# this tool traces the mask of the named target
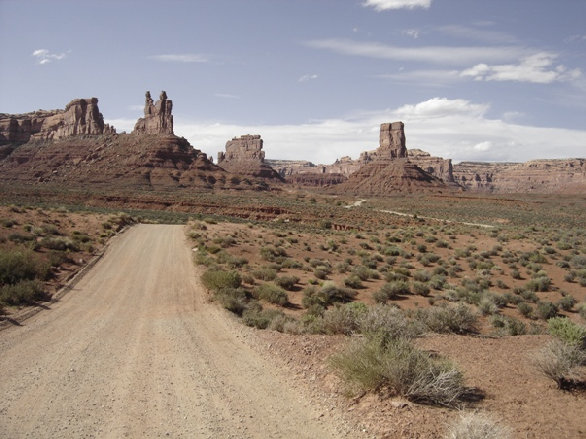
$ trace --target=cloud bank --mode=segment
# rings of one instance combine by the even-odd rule
[[[162,62],[167,62],[190,63],[207,63],[208,59],[204,55],[198,54],[160,54],[150,56],[149,59]]]

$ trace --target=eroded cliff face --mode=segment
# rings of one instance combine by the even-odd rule
[[[536,160],[523,163],[496,163],[464,162],[454,165],[453,173],[455,181],[468,190],[478,192],[501,193],[581,193],[586,192],[586,159],[578,158],[574,159]]]
[[[149,90],[147,91],[145,97],[144,117],[138,119],[133,131],[133,134],[168,135],[174,135],[173,131],[172,100],[169,100],[165,91],[161,92],[159,100],[154,103]]]
[[[75,99],[68,103],[64,110],[39,111],[22,114],[0,114],[0,145],[11,144],[17,145],[33,141],[40,141],[57,140],[80,135],[102,135],[115,133],[115,129],[104,122],[103,116],[99,110],[97,97],[87,99]]]

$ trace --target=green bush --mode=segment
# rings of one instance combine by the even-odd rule
[[[361,278],[357,275],[356,274],[352,274],[344,280],[344,285],[347,287],[357,289],[365,287],[363,286]]]
[[[35,280],[33,279],[45,280],[49,277],[50,271],[50,266],[31,250],[23,249],[12,250],[0,249],[0,285],[5,284],[13,285],[24,280]]]
[[[258,329],[264,329],[268,328],[271,324],[273,320],[283,318],[281,317],[285,314],[281,311],[272,309],[264,310],[260,306],[256,307],[251,307],[245,310],[242,314],[242,320],[245,325],[257,328]]]
[[[413,292],[418,295],[425,296],[423,297],[429,296],[430,292],[430,288],[427,283],[414,281],[416,282],[413,282]]]
[[[453,406],[457,404],[464,391],[462,373],[449,362],[434,358],[429,354],[418,349],[407,340],[400,338],[392,338],[382,341],[376,338],[367,338],[352,342],[344,351],[330,358],[331,365],[347,384],[350,390],[359,391],[385,391],[393,395],[400,395],[414,402],[449,406]]]
[[[266,267],[262,267],[252,271],[252,275],[257,279],[267,281],[271,281],[275,279],[277,275],[277,274],[276,270]]]
[[[203,274],[201,278],[204,286],[210,290],[216,291],[220,290],[224,288],[240,288],[242,281],[240,274],[236,271],[227,271],[215,269],[209,269]]]
[[[569,319],[564,317],[556,317],[548,319],[548,332],[552,335],[562,340],[567,343],[577,345],[586,348],[586,327],[580,325],[575,323]]]
[[[536,315],[540,318],[544,320],[548,320],[552,318],[557,316],[558,310],[557,305],[551,302],[545,301],[547,302],[538,302],[536,309]]]
[[[288,304],[288,295],[283,289],[276,285],[272,284],[265,283],[258,286],[255,290],[255,295],[258,299],[267,301],[267,302],[280,305],[282,306]]]
[[[567,296],[562,297],[558,303],[558,305],[562,310],[567,311],[571,311],[577,301],[574,297],[570,295],[565,295]]]
[[[309,308],[314,305],[318,305],[324,308],[336,302],[351,302],[357,294],[355,291],[348,288],[339,287],[331,282],[327,282],[319,289],[314,286],[309,287],[304,290],[304,296],[302,300],[302,304],[305,308]]]
[[[279,247],[268,246],[266,247],[261,247],[260,254],[263,259],[270,262],[276,262],[279,258],[283,258],[287,256],[286,252],[283,248]]]
[[[224,308],[238,315],[242,315],[243,311],[247,308],[247,296],[246,291],[240,288],[223,288],[215,292],[214,299],[220,303]]]
[[[47,295],[43,292],[43,286],[38,280],[24,280],[14,284],[10,284],[0,287],[0,302],[9,305],[29,305],[34,303],[37,301],[47,300],[48,299]]]
[[[522,316],[526,317],[530,317],[533,313],[533,309],[531,305],[526,302],[519,302],[517,305],[518,310]]]
[[[283,276],[275,278],[275,284],[284,289],[290,291],[294,289],[296,284],[299,282],[300,278],[296,276],[292,275],[286,275],[288,276]]]
[[[541,276],[530,280],[525,286],[527,290],[535,292],[544,292],[549,291],[551,284],[551,279],[547,276]]]

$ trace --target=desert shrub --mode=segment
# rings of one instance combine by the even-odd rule
[[[517,308],[519,312],[519,313],[525,317],[529,317],[533,314],[533,309],[531,305],[526,302],[520,302],[517,304]]]
[[[537,303],[539,300],[538,296],[532,291],[524,289],[520,289],[518,292],[519,294],[524,300],[532,302]]]
[[[289,258],[287,258],[283,260],[281,264],[282,268],[287,269],[303,269],[303,264],[300,262],[296,260]]]
[[[413,282],[413,292],[418,295],[424,296],[425,297],[429,295],[430,293],[430,288],[427,283],[414,281],[416,282]]]
[[[567,343],[577,345],[583,348],[586,348],[586,327],[580,325],[575,323],[569,319],[564,317],[555,317],[548,320],[548,332],[552,335],[562,340]]]
[[[556,382],[558,388],[562,389],[570,387],[572,383],[579,378],[577,373],[579,367],[586,364],[586,351],[580,348],[578,345],[567,343],[557,338],[539,351],[533,357],[533,361],[535,365],[542,373]]]
[[[427,327],[428,330],[437,333],[470,333],[476,331],[477,315],[470,307],[464,304],[459,304],[456,306],[433,306],[429,308],[416,310],[415,318]]]
[[[585,269],[586,267],[586,255],[582,254],[583,255],[577,255],[573,257],[570,261],[570,265],[574,268],[581,269]]]
[[[242,320],[245,325],[259,329],[266,329],[271,325],[272,321],[278,318],[282,318],[284,314],[282,311],[273,309],[264,310],[259,306],[255,306],[247,308],[242,314]]]
[[[551,284],[551,279],[546,275],[540,276],[532,279],[526,283],[525,288],[530,291],[537,292],[544,292],[549,291]]]
[[[277,273],[274,269],[266,267],[263,267],[256,269],[251,272],[253,276],[257,279],[267,281],[271,281],[275,279],[277,275]]]
[[[550,319],[556,316],[558,311],[557,305],[548,301],[543,302],[538,302],[536,309],[536,316],[544,320]]]
[[[357,276],[360,280],[365,281],[369,279],[370,278],[371,270],[368,268],[362,265],[358,266],[357,266],[352,269],[352,273]]]
[[[47,295],[44,293],[42,284],[37,280],[24,280],[17,283],[4,285],[0,289],[0,303],[3,303],[7,305],[20,305],[33,304],[34,302],[48,299]]]
[[[580,303],[577,308],[578,308],[579,315],[580,315],[583,320],[586,320],[586,303]]]
[[[261,247],[260,252],[261,258],[269,262],[276,262],[279,258],[283,258],[287,256],[286,252],[283,248],[271,246]]]
[[[408,279],[408,275],[405,275],[404,273],[396,271],[390,271],[386,273],[384,277],[387,282],[401,281],[405,281]]]
[[[414,402],[450,406],[456,405],[464,390],[462,373],[447,361],[434,358],[428,353],[418,349],[409,341],[401,338],[391,338],[382,341],[376,338],[368,338],[351,342],[344,351],[330,358],[331,364],[347,384],[350,390],[361,391],[385,391],[392,395],[400,395]]]
[[[429,282],[430,287],[439,290],[443,289],[447,282],[447,279],[445,275],[438,274],[434,274],[431,278]]]
[[[416,270],[413,275],[413,279],[416,281],[424,282],[428,282],[431,278],[431,273],[427,270]]]
[[[481,313],[485,316],[494,314],[498,312],[498,307],[494,300],[495,296],[484,293],[478,304],[478,307]]]
[[[261,300],[264,300],[270,303],[277,304],[282,306],[288,304],[288,298],[287,294],[283,289],[276,285],[272,284],[265,283],[260,285],[256,288],[254,293],[255,297]]]
[[[324,312],[322,317],[323,321],[322,325],[323,331],[327,334],[340,334],[349,335],[357,331],[359,326],[359,322],[362,316],[367,312],[367,308],[365,304],[357,302],[357,303],[338,304],[333,307],[328,309]]]
[[[295,334],[300,334],[303,332],[303,328],[301,324],[294,318],[290,316],[283,314],[275,314],[272,318],[268,328],[269,329],[284,333]]]
[[[378,337],[382,339],[402,337],[403,338],[411,338],[422,333],[424,329],[416,322],[410,321],[400,309],[394,306],[378,304],[367,308],[367,312],[361,315],[358,324],[359,332],[369,337]]]
[[[243,311],[247,308],[247,296],[246,291],[240,288],[222,288],[214,293],[214,300],[218,301],[224,308],[238,315],[242,315]]]
[[[353,274],[348,277],[344,279],[344,285],[347,287],[357,289],[365,287],[363,286],[361,278],[357,275]]]
[[[562,297],[558,303],[558,305],[562,310],[567,311],[571,311],[572,309],[575,305],[577,301],[574,297],[570,295],[565,295],[567,296]]]
[[[322,267],[319,267],[315,268],[313,273],[314,275],[317,279],[325,280],[326,279],[328,274],[329,274],[329,270],[326,269]]]
[[[48,236],[50,237],[45,237],[40,241],[40,245],[48,249],[55,250],[66,251],[64,250],[76,251],[80,250],[78,244],[68,237],[54,236]]]
[[[204,272],[201,278],[204,286],[210,290],[216,291],[220,290],[224,288],[239,288],[241,284],[242,280],[238,272],[234,271],[227,271],[216,269],[209,269],[205,272]]]
[[[512,436],[509,429],[499,424],[489,416],[483,413],[463,413],[460,417],[451,424],[445,439],[508,439]]]
[[[0,249],[0,284],[8,284],[13,285],[21,281],[38,279],[43,280],[47,279],[50,273],[50,266],[44,261],[36,253],[29,249],[21,248],[23,249],[11,250]]]
[[[275,284],[284,289],[290,291],[294,289],[296,284],[299,282],[300,278],[296,276],[292,275],[287,275],[285,276],[281,276],[276,278],[275,280]]]

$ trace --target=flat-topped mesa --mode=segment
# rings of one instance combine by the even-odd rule
[[[377,152],[378,159],[385,159],[406,158],[407,156],[406,140],[404,130],[404,123],[399,121],[400,122],[384,123],[380,125],[380,139],[379,148]]]
[[[64,110],[39,111],[35,112],[15,115],[7,114],[0,114],[0,144],[21,144],[33,140],[56,140],[79,135],[91,135],[114,134],[116,129],[105,123],[103,116],[99,110],[97,97],[87,99],[75,99],[69,102]]]
[[[144,118],[139,118],[133,130],[133,134],[160,134],[173,135],[172,100],[167,99],[167,95],[165,91],[161,92],[159,100],[154,103],[149,90],[145,94],[145,99]]]
[[[225,146],[226,152],[218,152],[218,166],[223,162],[244,162],[251,161],[260,163],[264,163],[265,154],[262,150],[263,142],[260,135],[253,135],[247,134],[239,137],[235,137],[231,140],[227,141]]]

